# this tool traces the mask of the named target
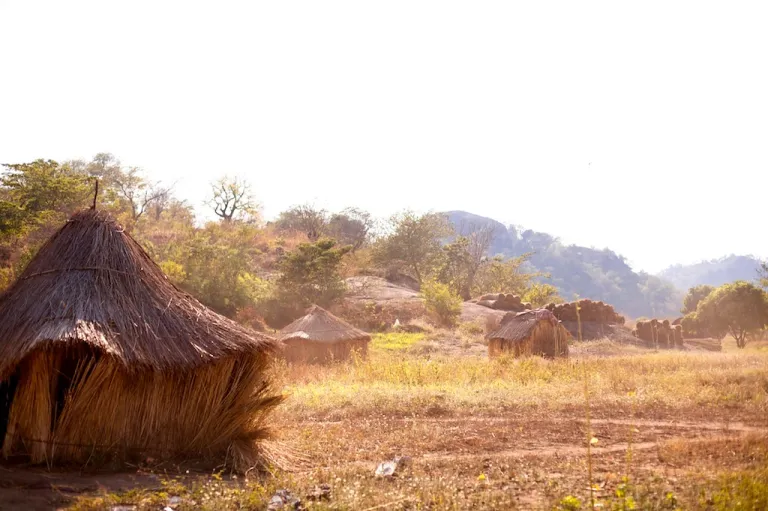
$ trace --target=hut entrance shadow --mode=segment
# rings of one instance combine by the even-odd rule
[[[0,452],[2,452],[4,441],[8,427],[8,423],[10,418],[10,411],[14,396],[15,395],[19,380],[18,371],[16,371],[6,380],[0,382]]]

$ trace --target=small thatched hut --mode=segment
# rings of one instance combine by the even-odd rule
[[[371,338],[369,334],[353,326],[320,307],[315,305],[307,311],[306,315],[298,319],[281,330],[277,339],[284,344],[283,355],[290,362],[319,363],[349,359],[353,351],[358,351],[362,357],[366,357],[368,344]]]
[[[509,313],[504,316],[498,329],[487,335],[489,343],[489,357],[494,357],[506,352],[511,352],[516,357],[532,355],[539,355],[551,358],[568,356],[568,341],[572,336],[551,311],[543,308],[517,313]]]
[[[51,463],[83,463],[112,460],[121,461],[140,457],[201,459],[241,470],[254,466],[264,459],[265,416],[282,399],[273,395],[265,370],[278,343],[266,335],[255,333],[214,312],[173,285],[139,245],[108,214],[92,209],[75,214],[40,250],[17,281],[0,298],[0,444],[4,457]]]

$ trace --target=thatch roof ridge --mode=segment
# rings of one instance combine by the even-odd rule
[[[486,336],[487,339],[501,339],[509,341],[520,341],[528,337],[532,329],[541,321],[550,321],[556,326],[559,322],[553,313],[546,309],[535,309],[516,313],[512,312],[506,314],[502,319],[498,328]]]
[[[313,305],[307,311],[305,315],[283,328],[278,335],[278,340],[284,342],[290,340],[304,340],[328,343],[370,339],[370,334],[364,332],[319,306]]]
[[[254,332],[207,308],[192,296],[173,285],[138,243],[106,212],[90,209],[77,213],[44,244],[19,278],[0,298],[0,376],[36,348],[52,342],[84,342],[116,358],[128,368],[147,367],[158,370],[197,366],[236,353],[273,351],[278,344],[271,337]]]

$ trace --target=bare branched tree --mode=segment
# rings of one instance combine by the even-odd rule
[[[257,205],[251,192],[251,188],[249,184],[243,180],[236,178],[223,177],[212,184],[212,197],[207,203],[213,208],[215,214],[225,221],[229,222],[238,215],[252,213],[256,210]]]
[[[171,187],[161,187],[158,183],[153,184],[146,181],[142,175],[140,169],[133,167],[127,171],[116,174],[113,178],[118,197],[126,201],[130,209],[133,221],[136,221],[145,213],[150,206],[164,198],[169,198]]]

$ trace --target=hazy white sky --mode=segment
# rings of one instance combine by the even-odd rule
[[[768,237],[764,235],[768,161],[768,3],[687,1],[604,2],[300,1],[257,2],[0,0],[0,162],[84,158],[105,150],[167,182],[178,180],[177,194],[200,204],[212,179],[225,173],[248,176],[268,217],[293,204],[308,202],[334,210],[353,204],[382,216],[406,207],[418,210],[462,209],[560,236],[563,241],[611,248],[628,257],[635,268],[655,272],[666,266],[742,252],[768,257]]]

